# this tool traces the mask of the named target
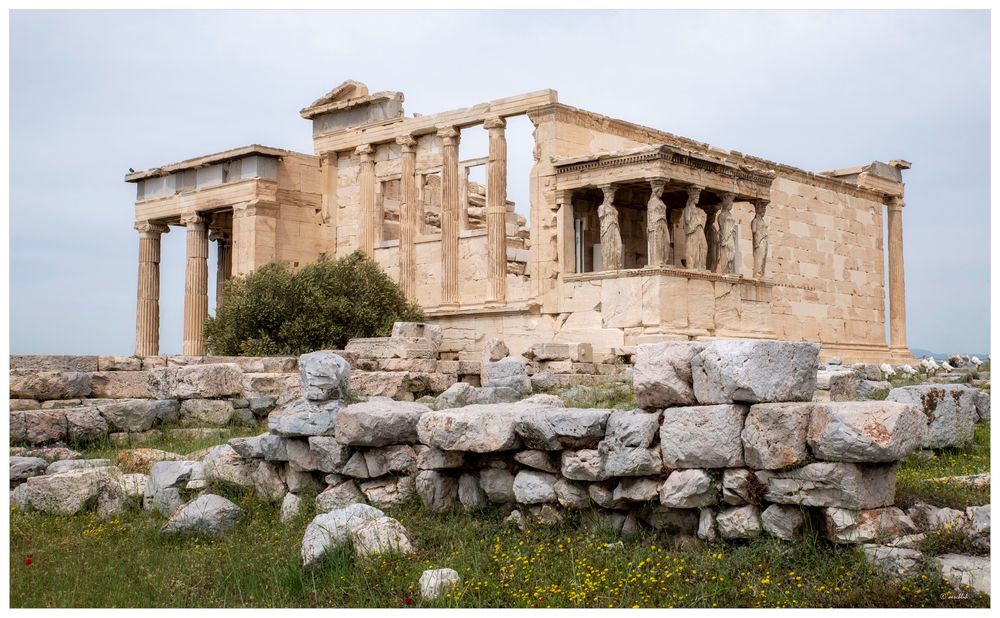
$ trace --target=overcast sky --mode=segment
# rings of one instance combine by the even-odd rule
[[[808,11],[768,12],[659,11],[627,12],[108,12],[12,12],[11,17],[11,344],[13,353],[129,354],[133,352],[138,242],[133,226],[135,187],[122,181],[129,166],[139,170],[254,142],[312,153],[310,126],[297,111],[347,78],[366,82],[372,91],[403,90],[407,113],[434,113],[523,92],[553,87],[564,103],[813,171],[898,159],[909,159],[903,220],[909,345],[939,352],[989,350],[989,16],[987,12]],[[185,249],[183,229],[164,235],[161,271],[161,352],[180,353]],[[528,147],[530,126],[511,126],[511,155]],[[468,149],[481,141],[462,136]]]

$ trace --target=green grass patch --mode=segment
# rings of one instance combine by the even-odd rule
[[[966,447],[914,453],[901,464],[897,474],[897,504],[906,507],[920,501],[941,507],[960,508],[973,505],[990,504],[990,485],[978,487],[967,484],[933,480],[941,478],[985,473],[990,471],[990,423],[976,424],[973,443]]]
[[[554,392],[563,399],[567,407],[578,408],[606,408],[631,409],[636,407],[633,387],[631,383],[623,382],[611,382],[606,384],[586,385],[576,385]]]
[[[119,451],[132,448],[148,448],[162,450],[184,455],[206,448],[225,443],[232,438],[258,435],[266,430],[266,426],[246,426],[232,425],[220,429],[220,433],[215,433],[202,437],[190,437],[181,432],[175,433],[173,428],[163,428],[160,435],[155,438],[123,444],[117,444],[111,441],[109,437],[84,445],[77,447],[83,458],[105,458],[113,460]]]

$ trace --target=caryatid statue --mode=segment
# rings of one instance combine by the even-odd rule
[[[600,186],[604,196],[603,201],[598,208],[598,212],[600,224],[600,230],[602,265],[604,270],[620,270],[623,266],[623,259],[621,235],[620,230],[618,209],[612,204],[616,190],[614,186],[609,184]]]
[[[735,219],[732,213],[732,207],[735,197],[734,193],[725,193],[721,195],[722,200],[719,206],[718,222],[719,236],[719,248],[718,271],[723,274],[731,274],[735,272],[735,258],[738,239]]]
[[[688,195],[686,205],[683,211],[683,219],[685,230],[686,268],[702,270],[706,269],[707,249],[707,242],[705,234],[705,228],[707,217],[706,212],[696,205],[703,187],[690,186],[687,191]]]
[[[666,264],[669,256],[669,227],[667,221],[667,207],[661,198],[665,185],[665,179],[650,179],[651,195],[647,204],[647,228],[648,248],[647,265],[652,266],[662,266]]]
[[[766,207],[768,202],[764,200],[756,200],[754,203],[755,215],[751,223],[754,271],[753,276],[757,279],[761,279],[765,278],[768,247],[768,228],[766,220],[764,218]]]

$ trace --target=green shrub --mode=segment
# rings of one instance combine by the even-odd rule
[[[324,257],[294,273],[285,263],[270,263],[244,276],[231,279],[224,284],[222,305],[205,324],[206,343],[211,354],[255,356],[276,355],[296,355],[321,349],[342,349],[350,338],[387,336],[395,321],[418,321],[423,319],[420,309],[406,300],[400,289],[376,263],[359,252],[335,260]]]

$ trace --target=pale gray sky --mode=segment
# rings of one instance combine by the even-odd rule
[[[296,112],[346,78],[364,81],[373,90],[403,90],[406,112],[433,113],[531,90],[554,88],[564,103],[814,171],[900,158],[908,160],[904,225],[909,345],[941,352],[989,350],[989,15],[987,11],[758,11],[498,12],[16,11],[11,14],[11,352],[128,354],[133,351],[137,238],[133,225],[134,186],[121,181],[125,173],[255,142],[312,153],[310,126]],[[161,294],[161,348],[164,353],[180,352],[183,291],[184,235],[176,230],[164,237]],[[525,139],[524,131],[510,143],[513,153]]]

